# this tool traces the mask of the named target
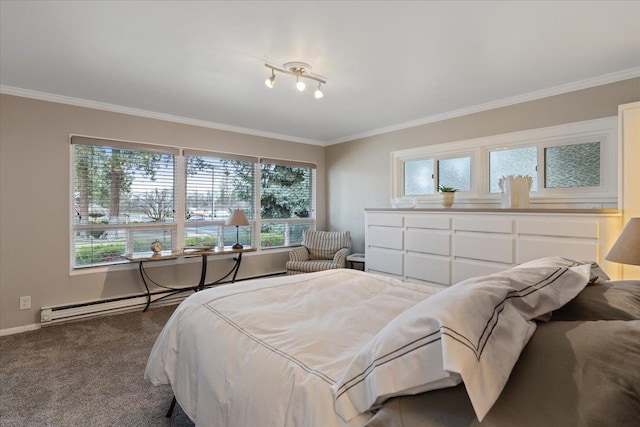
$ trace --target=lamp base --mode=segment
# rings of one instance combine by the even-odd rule
[[[243,249],[243,245],[239,243],[237,243],[232,246],[232,249]]]

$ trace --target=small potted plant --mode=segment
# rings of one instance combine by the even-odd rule
[[[442,206],[446,208],[450,208],[453,205],[455,192],[459,190],[458,189],[441,185],[439,185],[438,188],[439,192],[442,193]]]

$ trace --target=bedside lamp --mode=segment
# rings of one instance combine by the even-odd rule
[[[244,211],[237,209],[232,212],[230,217],[226,221],[225,225],[230,226],[236,226],[236,243],[231,247],[234,249],[242,249],[243,245],[239,243],[239,226],[248,226],[250,225]]]
[[[618,263],[636,265],[640,265],[640,217],[630,219],[615,243],[605,258],[606,259]]]

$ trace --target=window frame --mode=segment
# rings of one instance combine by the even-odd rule
[[[258,181],[255,176],[256,172],[256,166],[259,162],[259,157],[238,155],[214,151],[183,149],[180,158],[180,169],[178,174],[184,177],[184,183],[179,188],[177,195],[178,204],[182,203],[183,207],[180,211],[183,217],[181,217],[179,235],[183,237],[178,241],[179,246],[173,250],[180,250],[184,245],[186,239],[185,232],[186,228],[205,226],[219,227],[216,237],[217,241],[222,243],[223,246],[230,246],[236,241],[230,242],[225,242],[224,237],[226,229],[233,229],[234,227],[225,225],[227,217],[198,221],[191,221],[186,218],[187,207],[188,161],[188,157],[202,157],[210,159],[239,161],[252,163],[253,171],[253,199],[251,208],[251,212],[248,212],[249,230],[250,241],[248,246],[255,247],[255,235],[253,231],[255,226],[255,218],[252,217],[256,211],[256,193],[255,186]]]
[[[83,265],[76,265],[76,241],[75,237],[77,232],[88,232],[104,230],[124,230],[126,234],[125,239],[125,254],[132,250],[135,242],[133,238],[134,233],[142,231],[153,232],[170,232],[172,245],[175,245],[179,218],[177,218],[175,212],[171,221],[153,222],[133,222],[97,224],[93,223],[82,224],[76,221],[75,187],[76,181],[75,177],[76,165],[75,147],[83,146],[134,151],[145,153],[154,153],[173,156],[173,166],[172,176],[173,208],[176,209],[177,183],[176,175],[177,167],[177,160],[180,154],[180,150],[176,148],[143,143],[138,143],[77,135],[71,135],[69,140],[70,170],[70,244],[70,267],[72,271],[82,270],[95,267],[102,267],[127,262],[123,260],[107,261]]]
[[[537,175],[538,191],[531,193],[531,204],[550,205],[569,208],[573,206],[601,207],[605,205],[616,205],[618,196],[617,182],[618,170],[618,158],[617,117],[608,117],[593,120],[467,140],[437,144],[390,152],[391,172],[391,206],[396,207],[433,207],[440,204],[439,193],[420,196],[405,196],[404,191],[404,161],[457,157],[471,153],[471,191],[457,193],[456,198],[456,205],[467,207],[500,207],[500,193],[490,193],[489,176],[490,151],[536,146],[537,150],[538,171]],[[590,187],[544,188],[544,148],[549,147],[583,143],[600,142],[600,187]]]
[[[131,232],[150,230],[169,230],[171,234],[172,248],[167,248],[175,251],[183,249],[185,242],[185,228],[204,225],[219,226],[218,236],[224,233],[226,218],[194,222],[186,219],[187,177],[187,156],[200,156],[218,159],[249,160],[253,162],[254,173],[253,198],[254,196],[253,210],[249,216],[251,247],[258,251],[289,250],[300,243],[293,243],[285,237],[283,246],[261,247],[261,228],[263,223],[276,222],[286,224],[286,227],[297,224],[309,224],[310,228],[315,230],[317,225],[316,207],[317,195],[317,181],[316,164],[309,162],[303,162],[280,159],[265,158],[213,151],[186,148],[71,134],[69,138],[70,191],[69,204],[69,233],[70,275],[78,274],[93,273],[117,266],[124,268],[131,268],[129,261],[121,260],[75,266],[75,232],[89,229],[93,226],[77,224],[74,218],[75,208],[75,171],[76,165],[73,145],[82,145],[91,140],[93,145],[131,150],[151,151],[174,155],[174,199],[175,214],[172,222],[156,222],[129,224],[101,224],[99,229],[126,229]],[[261,162],[270,162],[286,166],[311,168],[311,209],[307,218],[293,218],[261,219],[261,193]],[[132,247],[133,237],[128,237],[127,249]],[[228,246],[231,242],[218,241]],[[179,262],[192,262],[185,258]]]
[[[426,156],[419,156],[403,158],[400,166],[402,170],[402,177],[400,181],[402,197],[416,198],[420,199],[438,197],[438,187],[440,184],[439,172],[440,168],[440,161],[445,160],[464,158],[470,158],[470,188],[468,191],[460,190],[456,193],[467,195],[475,194],[477,190],[474,186],[475,179],[473,179],[475,166],[474,159],[476,155],[476,151],[466,150],[462,150],[458,151],[445,151]],[[404,179],[405,173],[404,163],[410,161],[417,161],[419,160],[429,160],[433,162],[433,193],[420,195],[408,195],[406,197],[404,193],[405,183]]]
[[[559,195],[561,198],[568,190],[573,192],[576,196],[580,194],[607,193],[610,183],[609,175],[605,171],[605,167],[609,161],[609,157],[612,153],[607,150],[606,135],[594,135],[589,137],[580,137],[564,140],[551,141],[548,143],[538,147],[538,165],[543,164],[540,168],[543,172],[538,171],[538,190],[543,196],[552,197]],[[556,188],[545,186],[546,176],[545,149],[555,147],[576,145],[589,143],[598,142],[600,151],[600,186],[588,186]]]
[[[491,173],[491,165],[490,156],[492,152],[506,151],[509,150],[525,148],[536,148],[536,170],[537,172],[540,164],[540,147],[535,144],[526,143],[522,144],[517,144],[506,146],[502,145],[495,147],[488,146],[484,151],[486,158],[486,176],[483,182],[486,187],[487,194],[490,196],[501,193],[491,193],[491,185],[490,181]],[[540,188],[538,180],[540,175],[541,174],[537,173],[536,184],[538,189]],[[532,191],[531,194],[535,194]]]
[[[462,190],[455,191],[461,195],[468,194],[477,194],[477,189],[474,185],[474,178],[473,180],[475,165],[474,161],[475,155],[475,151],[461,151],[459,152],[447,153],[446,155],[434,156],[434,175],[435,195],[438,195],[438,189],[440,185],[440,161],[445,160],[469,158],[469,172],[470,186],[468,191]]]
[[[262,218],[262,208],[261,201],[262,189],[261,185],[254,186],[256,203],[256,211],[255,215],[256,219],[256,225],[254,230],[260,243],[259,250],[272,250],[300,246],[300,244],[292,244],[290,240],[290,227],[293,225],[306,224],[310,225],[310,229],[315,230],[316,226],[316,202],[317,198],[316,189],[317,184],[316,177],[316,165],[308,162],[301,162],[270,158],[261,158],[256,166],[255,176],[257,176],[258,184],[261,184],[262,178],[261,164],[272,164],[282,166],[301,168],[309,168],[311,175],[311,196],[309,217],[303,218]],[[285,224],[284,241],[283,246],[262,246],[262,241],[261,237],[263,224],[274,224],[281,223]]]

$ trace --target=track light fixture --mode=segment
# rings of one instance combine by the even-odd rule
[[[326,81],[316,76],[311,74],[311,68],[308,64],[301,62],[291,62],[284,64],[282,68],[269,64],[265,64],[265,67],[271,69],[272,75],[265,81],[266,87],[273,88],[276,76],[275,72],[277,71],[281,73],[291,75],[296,77],[296,88],[301,92],[305,90],[306,86],[304,79],[309,79],[318,82],[318,85],[314,93],[315,98],[318,99],[323,97],[323,93],[321,89],[321,85],[326,83]]]

